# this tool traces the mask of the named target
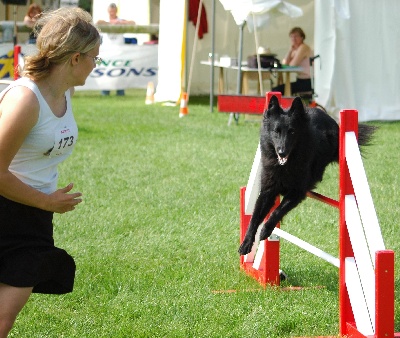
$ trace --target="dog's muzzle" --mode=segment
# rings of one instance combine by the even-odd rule
[[[277,160],[278,158],[278,163],[281,165],[285,165],[288,159],[288,156],[284,157],[282,157],[278,155]]]

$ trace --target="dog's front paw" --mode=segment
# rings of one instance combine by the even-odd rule
[[[251,251],[253,244],[254,241],[250,239],[250,240],[247,238],[245,238],[240,246],[238,251],[240,254],[241,255],[245,255],[251,252]]]
[[[271,227],[273,228],[271,229],[268,227],[264,225],[262,229],[261,228],[260,237],[260,241],[263,240],[267,239],[272,233],[275,227]]]

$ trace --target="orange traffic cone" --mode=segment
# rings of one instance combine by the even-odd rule
[[[153,104],[154,102],[154,86],[153,82],[149,82],[147,86],[147,89],[145,103],[146,105]]]
[[[179,117],[182,117],[188,115],[188,106],[187,108],[188,100],[188,94],[185,92],[183,92],[181,98],[180,110]]]

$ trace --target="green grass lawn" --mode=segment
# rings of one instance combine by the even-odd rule
[[[75,257],[77,268],[74,293],[60,296],[34,294],[18,318],[10,337],[26,338],[47,337],[85,338],[112,337],[169,337],[173,338],[206,337],[274,338],[338,334],[338,269],[282,240],[281,267],[290,276],[283,286],[291,285],[309,287],[299,291],[284,291],[278,288],[262,289],[258,283],[239,270],[239,189],[247,183],[259,137],[259,123],[241,121],[227,127],[228,115],[210,111],[208,97],[190,98],[188,116],[179,119],[179,106],[144,105],[146,90],[129,90],[125,97],[101,97],[98,92],[77,92],[72,101],[80,133],[74,154],[60,167],[60,186],[74,181],[76,190],[83,193],[84,202],[73,212],[55,216],[55,242]],[[373,145],[368,149],[364,163],[386,247],[399,253],[400,230],[398,148],[400,144],[400,122],[380,123]],[[338,211],[309,198],[283,220],[282,228],[308,241],[333,255],[338,256]],[[338,194],[338,165],[330,165],[317,191],[335,198]],[[400,331],[400,280],[396,272],[396,332]],[[400,265],[396,261],[396,271],[400,271]],[[215,291],[237,290],[233,293]]]

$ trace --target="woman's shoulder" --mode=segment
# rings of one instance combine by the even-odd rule
[[[312,51],[310,47],[306,44],[302,43],[296,51],[296,56],[301,59],[306,58],[307,58],[311,57]]]
[[[38,118],[40,108],[38,99],[34,92],[27,87],[23,86],[16,85],[9,88],[4,94],[1,101],[1,115],[7,116],[7,114],[12,115],[15,120],[17,124],[21,124],[32,127],[36,122]]]
[[[32,92],[36,94],[39,90],[37,85],[34,81],[27,77],[22,77],[12,82],[10,86],[12,88],[16,87],[29,88],[30,92]]]
[[[31,80],[27,78],[20,78],[20,79],[13,81],[7,89],[3,91],[2,95],[3,100],[7,102],[12,102],[20,107],[33,108],[39,105],[39,96],[40,92],[36,84]]]
[[[299,46],[299,50],[306,51],[311,51],[311,47],[305,43],[304,42]]]
[[[3,93],[4,95],[3,99],[9,101],[13,101],[16,105],[30,107],[33,105],[38,103],[37,97],[36,93],[31,89],[34,89],[25,82],[17,80],[11,85],[9,87],[7,91]]]

